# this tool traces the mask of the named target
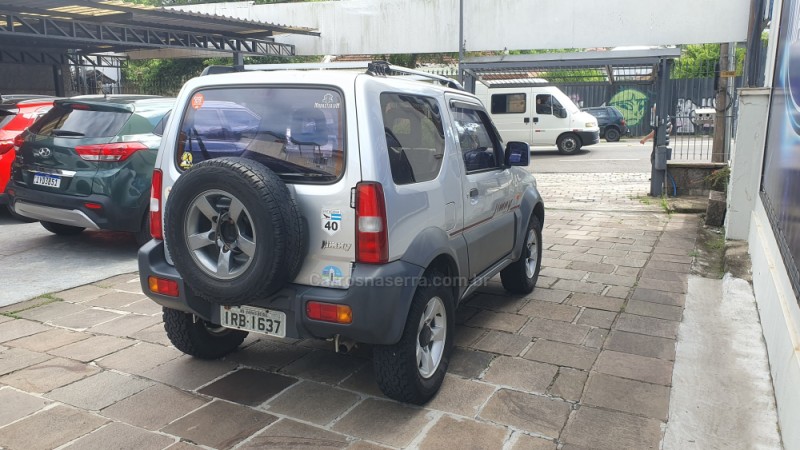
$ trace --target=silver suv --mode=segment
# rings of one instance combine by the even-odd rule
[[[481,102],[448,79],[374,62],[366,71],[301,71],[249,66],[246,72],[200,76],[185,84],[167,123],[155,166],[150,207],[152,240],[139,250],[139,265],[143,290],[164,308],[163,319],[170,340],[179,350],[199,358],[219,358],[235,350],[249,332],[289,338],[331,339],[339,352],[357,343],[372,344],[375,379],[388,397],[421,405],[437,393],[446,372],[453,342],[456,307],[480,286],[499,273],[504,287],[512,293],[530,293],[539,275],[544,206],[529,170],[529,145],[511,141],[504,146]]]

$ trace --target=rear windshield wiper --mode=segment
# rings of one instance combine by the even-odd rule
[[[51,134],[57,136],[67,136],[82,137],[86,135],[83,133],[69,130],[59,129],[55,129],[53,130],[52,130]]]

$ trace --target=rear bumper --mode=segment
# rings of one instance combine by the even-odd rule
[[[424,268],[402,261],[396,261],[382,265],[356,265],[353,274],[351,287],[346,290],[302,285],[289,283],[278,292],[251,305],[284,312],[287,318],[286,338],[330,338],[338,334],[358,342],[383,345],[396,343],[400,339],[417,284],[424,272]],[[185,285],[177,269],[166,262],[164,241],[152,240],[140,248],[138,256],[140,279],[143,292],[157,303],[165,307],[194,314],[211,323],[220,324],[220,307],[205,300],[191,292],[191,288]],[[351,306],[353,316],[353,323],[345,325],[312,320],[305,316],[305,304],[311,300]],[[147,279],[150,275],[176,281],[179,288],[179,297],[170,297],[150,292]]]
[[[576,132],[582,142],[583,146],[593,145],[600,142],[600,134],[599,130],[595,131],[580,131]]]
[[[124,208],[114,204],[109,197],[94,194],[88,196],[80,197],[49,192],[30,189],[13,182],[8,188],[14,193],[9,195],[9,202],[17,213],[24,216],[39,220],[86,228],[118,231],[135,232],[140,229],[145,212],[145,208]],[[101,208],[86,208],[85,203],[99,204]]]

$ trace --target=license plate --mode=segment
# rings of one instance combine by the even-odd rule
[[[225,327],[243,330],[280,337],[285,337],[286,333],[285,328],[286,317],[285,313],[251,306],[222,306],[220,310],[221,325]]]
[[[61,181],[61,177],[53,175],[40,173],[34,173],[33,184],[36,185],[59,188]]]

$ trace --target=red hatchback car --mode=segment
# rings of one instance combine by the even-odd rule
[[[0,97],[0,205],[8,205],[8,197],[6,193],[6,188],[10,178],[11,166],[16,154],[14,146],[14,138],[25,130],[36,120],[52,108],[55,97],[32,95],[11,95]],[[8,208],[13,216],[19,218],[12,209]],[[31,219],[21,218],[25,220]]]

